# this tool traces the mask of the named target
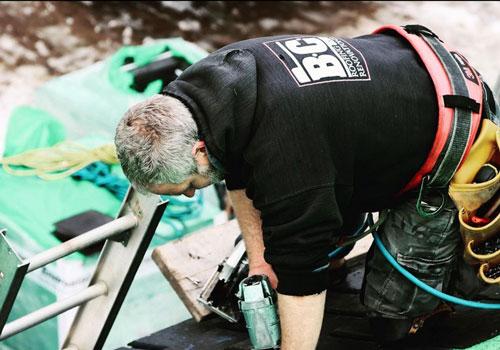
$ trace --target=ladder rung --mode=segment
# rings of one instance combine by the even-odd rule
[[[121,217],[101,226],[80,235],[48,250],[40,253],[30,258],[29,262],[28,273],[46,265],[60,258],[98,242],[106,239],[136,226],[138,222],[137,218],[132,214],[128,214],[128,215]]]
[[[96,298],[107,293],[108,288],[104,282],[100,281],[82,291],[63,300],[49,305],[16,320],[6,324],[0,337],[1,341],[24,330],[32,327],[64,312],[72,308],[80,305],[88,301]]]

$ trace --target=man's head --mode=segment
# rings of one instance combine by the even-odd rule
[[[132,106],[125,114],[118,125],[115,138],[117,153],[126,176],[137,189],[143,192],[147,191],[160,194],[184,194],[188,196],[193,196],[195,190],[222,180],[222,174],[210,164],[204,142],[198,139],[198,130],[195,122],[189,110],[178,100],[172,97],[157,95],[149,99]]]

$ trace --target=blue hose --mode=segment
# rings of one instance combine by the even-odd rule
[[[410,281],[420,288],[434,296],[449,302],[460,305],[468,307],[483,309],[489,309],[500,310],[500,304],[494,304],[484,303],[466,300],[449,295],[435,289],[424,283],[413,275],[399,264],[392,256],[382,243],[377,233],[373,233],[373,237],[376,245],[388,262],[399,272]]]
[[[329,254],[328,253],[328,258],[332,259],[333,258],[342,253],[346,250],[347,250],[348,247],[339,247],[341,248],[337,248]],[[351,248],[350,246],[349,248]]]
[[[392,256],[383,244],[377,232],[373,232],[373,236],[375,244],[389,263],[408,280],[431,295],[452,303],[468,307],[483,309],[500,310],[500,304],[475,302],[452,296],[437,290],[421,281],[400,265]],[[341,254],[347,250],[352,248],[352,246],[348,247],[338,247],[327,255],[331,259]],[[373,219],[371,215],[369,215],[366,221],[369,225],[373,225]],[[366,229],[366,224],[363,224],[362,227],[358,228],[354,236],[359,234],[361,230]]]

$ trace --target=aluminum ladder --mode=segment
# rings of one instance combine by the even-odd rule
[[[6,239],[5,231],[0,232],[0,341],[23,331],[75,307],[79,307],[62,347],[65,350],[89,350],[102,348],[140,264],[148,247],[167,204],[156,195],[144,196],[130,187],[116,219],[108,223],[25,260],[19,258]],[[32,312],[16,320],[7,323],[8,317],[25,276],[29,273],[61,258],[102,240],[106,240],[99,257],[97,264],[87,288],[67,298]]]

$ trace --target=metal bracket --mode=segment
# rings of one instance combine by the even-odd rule
[[[144,216],[144,213],[140,203],[137,197],[131,195],[136,192],[130,185],[127,193],[123,201],[120,209],[116,217],[117,218],[121,217],[131,212],[136,216],[138,220],[142,220]],[[127,246],[131,234],[131,230],[125,230],[121,234],[108,238],[111,240],[116,242],[120,242],[123,246]],[[151,197],[151,195],[145,195]],[[155,195],[154,197],[159,197]]]
[[[131,186],[129,186],[127,193],[122,203],[119,211],[116,218],[123,216],[126,211],[131,212],[141,221],[143,214],[140,208],[136,203],[135,206],[132,202],[132,195],[133,191]],[[131,230],[125,230],[120,234],[108,239],[120,243],[126,247],[130,237]]]

